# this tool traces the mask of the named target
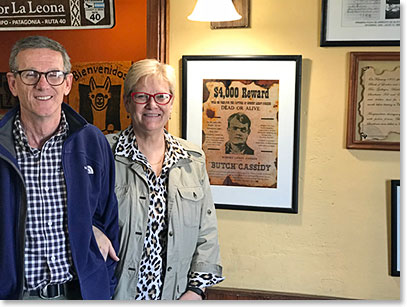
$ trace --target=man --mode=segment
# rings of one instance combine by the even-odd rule
[[[12,49],[9,62],[11,72],[7,73],[9,87],[13,95],[19,98],[19,105],[7,113],[0,122],[0,252],[0,299],[110,299],[116,284],[114,273],[116,262],[100,252],[92,228],[97,229],[108,237],[117,251],[118,245],[118,223],[117,202],[114,192],[114,163],[112,153],[105,137],[96,127],[89,124],[62,100],[70,91],[73,79],[70,61],[65,49],[57,42],[43,36],[31,36],[18,41]]]
[[[229,116],[228,121],[228,125],[227,132],[228,130],[229,140],[225,144],[225,154],[239,154],[252,155],[254,154],[254,150],[248,146],[246,142],[249,135],[251,131],[250,129],[251,123],[250,119],[243,113],[239,112],[240,113],[235,113]]]

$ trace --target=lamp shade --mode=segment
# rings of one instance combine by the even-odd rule
[[[198,0],[193,11],[188,17],[189,20],[197,21],[216,22],[229,21],[241,19],[243,17],[239,14],[238,14],[233,4],[232,0]]]

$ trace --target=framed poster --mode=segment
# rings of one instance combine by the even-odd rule
[[[182,115],[183,123],[182,132],[183,138],[200,146],[206,154],[206,164],[215,205],[219,208],[245,210],[272,211],[298,213],[297,197],[300,107],[301,73],[302,55],[291,56],[182,56]]]
[[[401,232],[401,227],[400,223],[401,219],[400,214],[400,195],[401,191],[400,184],[400,180],[391,180],[391,276],[400,276],[400,265],[401,255],[400,256],[401,245],[400,244],[401,240],[400,236]]]
[[[126,128],[132,122],[124,107],[123,101],[123,90],[124,80],[132,63],[131,61],[116,61],[114,62],[95,62],[73,63],[71,71],[73,75],[73,82],[71,91],[68,97],[68,103],[90,123],[95,125],[105,134],[117,132]]]
[[[400,0],[375,0],[371,1],[361,0],[322,0],[321,35],[320,46],[326,47],[333,46],[400,46]]]
[[[400,150],[400,52],[350,52],[350,67],[348,105],[347,144],[347,149],[399,150]]]

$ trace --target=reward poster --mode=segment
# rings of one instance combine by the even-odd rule
[[[132,122],[123,105],[123,86],[126,75],[131,65],[131,61],[124,61],[122,62],[106,62],[84,63],[77,63],[72,65],[73,82],[72,89],[68,97],[68,103],[88,121],[96,126],[106,134],[116,132],[126,128]]]
[[[205,79],[203,83],[203,103],[202,146],[207,158],[207,169],[211,185],[228,185],[277,188],[278,132],[278,114],[279,80],[211,80]]]

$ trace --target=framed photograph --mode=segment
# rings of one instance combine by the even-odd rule
[[[350,52],[348,111],[347,136],[347,149],[400,150],[400,52]]]
[[[377,0],[373,1],[359,0],[322,0],[321,35],[320,46],[324,47],[335,46],[400,46],[400,0]]]
[[[182,137],[201,147],[206,154],[206,167],[216,208],[244,210],[271,211],[298,213],[297,197],[300,111],[301,75],[302,55],[292,55],[288,56],[182,56],[182,118],[183,122]]]
[[[400,218],[400,191],[401,193],[400,184],[400,180],[391,180],[391,276],[400,276],[400,250],[401,248],[400,243],[401,239],[400,235],[401,231]]]

